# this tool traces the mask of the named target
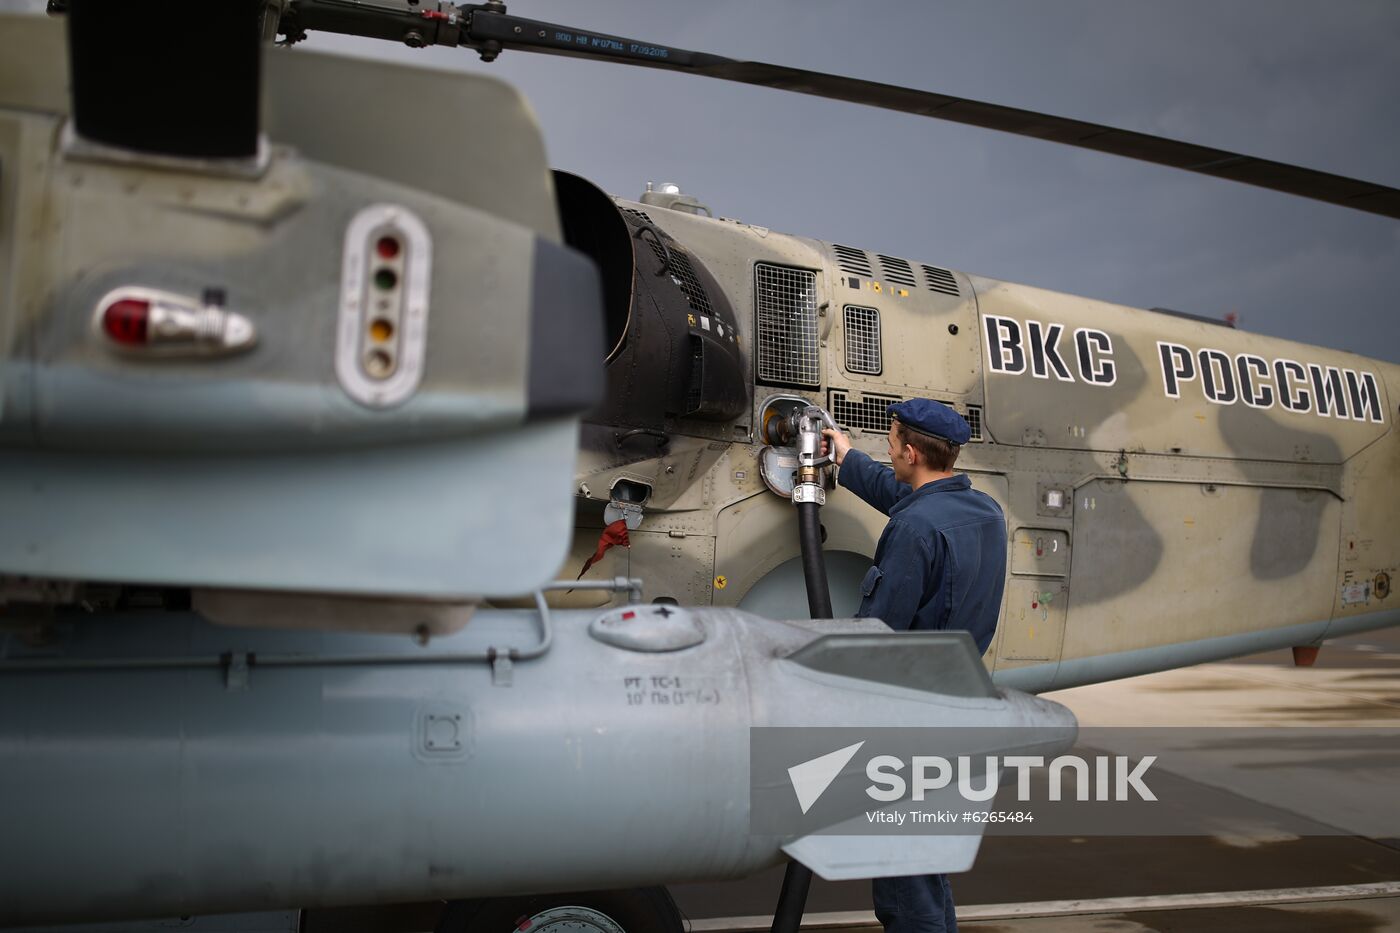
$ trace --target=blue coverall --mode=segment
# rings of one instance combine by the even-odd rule
[[[981,652],[986,650],[994,634],[1004,588],[1007,540],[1004,515],[992,498],[972,488],[965,473],[928,483],[916,490],[896,479],[893,472],[857,449],[848,450],[839,469],[839,483],[891,518],[878,542],[874,563],[862,581],[859,617],[878,618],[896,630],[968,630]],[[952,893],[945,875],[874,879],[872,883],[876,915],[887,933],[957,933]]]

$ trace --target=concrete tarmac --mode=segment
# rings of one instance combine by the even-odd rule
[[[987,836],[973,870],[951,879],[966,933],[1057,933],[1064,930],[1400,931],[1400,896],[1358,897],[1359,885],[1400,882],[1400,842],[1389,828],[1400,815],[1400,803],[1384,815],[1329,775],[1317,786],[1277,793],[1234,782],[1251,771],[1240,755],[1223,754],[1188,773],[1168,775],[1177,788],[1206,811],[1228,813],[1249,830],[1197,836]],[[1326,747],[1344,727],[1350,735],[1361,726],[1379,736],[1400,727],[1400,630],[1388,630],[1326,643],[1313,668],[1294,667],[1291,652],[1283,651],[1048,694],[1073,709],[1083,726],[1181,726],[1290,727],[1288,747],[1270,750],[1298,761],[1335,751]],[[777,869],[741,883],[674,886],[679,906],[703,930],[744,929],[737,919],[771,917],[783,871]],[[815,878],[808,903],[809,927],[858,930],[872,923],[869,882],[828,883]],[[1374,768],[1363,768],[1345,779],[1364,782],[1395,773],[1396,761],[1381,748]],[[1212,895],[1324,888],[1321,900],[1280,902],[1265,895]],[[1286,816],[1290,827],[1314,821],[1321,832],[1259,832],[1271,817]],[[1015,905],[1060,904],[1041,917],[1017,915]],[[1071,901],[1102,905],[1098,912],[1053,914]],[[1188,895],[1186,902],[1162,897]]]
[[[1400,920],[1400,898],[1390,891],[1374,897],[1326,889],[1308,889],[1304,897],[1292,897],[1286,892],[1258,892],[1278,895],[1283,900],[1188,904],[1173,901],[1155,902],[1149,898],[1129,898],[1108,902],[1068,902],[959,908],[959,928],[966,933],[1176,933],[1349,933],[1392,930]],[[802,928],[827,933],[879,933],[881,927],[868,912],[807,914]],[[771,917],[756,917],[692,922],[692,933],[769,933]]]

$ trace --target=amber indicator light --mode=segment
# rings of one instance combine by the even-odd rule
[[[370,335],[373,341],[382,343],[389,341],[393,335],[394,329],[392,322],[384,319],[375,319],[370,326]]]

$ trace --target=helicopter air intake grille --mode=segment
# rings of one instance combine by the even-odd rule
[[[662,243],[659,235],[646,238],[658,260],[664,265],[672,280],[683,292],[692,310],[697,314],[709,316],[713,313],[707,294],[695,274],[687,254],[680,245],[668,237],[666,245]]]
[[[652,221],[649,215],[640,209],[625,207],[619,209],[623,212],[631,215],[640,219],[646,223],[650,224]]]
[[[843,308],[844,319],[845,353],[846,368],[848,372],[879,376],[882,370],[882,355],[879,311],[874,308],[848,305]]]
[[[873,271],[867,254],[861,250],[833,243],[833,249],[836,254],[839,266],[844,272],[854,275],[869,278],[873,277]]]
[[[886,279],[897,284],[913,287],[917,285],[912,268],[908,262],[902,259],[887,256],[880,254],[878,258]]]
[[[960,297],[960,291],[955,278],[950,271],[943,269],[926,265],[921,266],[925,276],[926,283],[929,290],[956,297]]]
[[[968,423],[970,428],[970,442],[977,442],[983,440],[982,429],[982,411],[980,406],[976,406],[968,405],[964,414],[964,416]]]
[[[902,396],[864,393],[860,402],[854,401],[847,391],[832,388],[828,394],[829,404],[828,409],[837,423],[846,429],[883,434],[888,432],[891,420],[886,411],[888,406],[905,400]],[[983,440],[982,427],[982,410],[980,406],[969,405],[962,413],[969,424],[970,434],[969,442],[979,442]],[[952,403],[942,400],[938,401],[957,409]]]
[[[829,393],[829,410],[834,420],[840,425],[851,430],[859,430],[883,434],[888,432],[890,424],[890,417],[886,412],[887,406],[904,400],[899,396],[864,393],[860,402],[853,400],[847,392],[833,389]]]
[[[760,263],[755,265],[755,305],[757,324],[758,378],[765,381],[791,385],[816,386],[820,381],[817,312],[816,274],[811,271]]]

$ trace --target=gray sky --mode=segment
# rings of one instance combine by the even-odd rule
[[[1237,312],[1242,328],[1400,361],[1400,222],[1191,174],[953,124],[745,86],[616,65],[509,52],[490,66],[463,49],[410,50],[390,44],[317,34],[304,45],[490,73],[520,86],[540,116],[553,164],[588,177],[610,192],[636,198],[647,180],[675,181],[724,216],[989,276],[1142,307],[1163,306],[1209,315]],[[1144,131],[1400,187],[1400,4],[1392,0],[1175,0],[986,0],[898,2],[835,0],[598,0],[509,0],[513,14],[727,55],[857,76]]]
[[[675,181],[724,216],[982,274],[1141,307],[1162,306],[1211,315],[1237,311],[1242,328],[1400,361],[1400,222],[1209,178],[933,120],[716,81],[607,64],[507,52],[491,66],[462,49],[409,50],[341,37],[313,36],[307,47],[347,49],[494,74],[521,87],[541,117],[552,162],[621,195],[637,198],[646,180]],[[1225,0],[1155,3],[1114,0],[968,0],[964,2],[850,2],[846,0],[711,0],[705,2],[510,0],[513,14],[722,54],[862,77],[1110,124],[1400,187],[1400,2]]]

